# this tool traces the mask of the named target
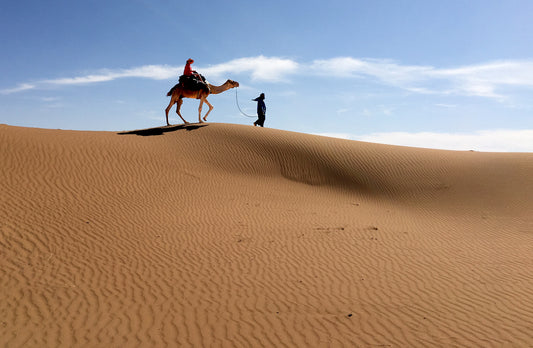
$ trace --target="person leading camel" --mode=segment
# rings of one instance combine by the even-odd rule
[[[259,97],[258,97],[252,100],[257,102],[257,109],[258,117],[257,121],[254,122],[254,126],[260,125],[258,126],[264,127],[265,118],[266,114],[266,106],[264,102],[265,97],[264,93],[261,93]]]

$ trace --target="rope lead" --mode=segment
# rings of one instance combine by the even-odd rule
[[[239,110],[244,116],[252,118],[256,118],[258,116],[254,115],[249,115],[243,112],[239,105],[237,93],[237,89],[239,88],[235,88],[236,96],[236,103]]]

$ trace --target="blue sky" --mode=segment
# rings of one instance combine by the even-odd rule
[[[239,81],[239,104],[246,113],[255,113],[255,103],[250,100],[262,92],[266,93],[267,115],[266,126],[286,130],[383,143],[445,149],[491,151],[533,151],[533,0],[462,0],[284,1],[213,1],[191,2],[159,0],[20,1],[0,2],[0,76],[0,123],[32,127],[115,131],[154,127],[166,124],[164,110],[170,100],[165,94],[177,81],[187,58],[196,59],[193,67],[215,85],[230,79]],[[250,124],[254,121],[241,115],[236,105],[235,90],[208,98],[215,108],[208,118],[210,122]],[[198,101],[186,98],[181,112],[190,123],[197,120]],[[181,122],[172,108],[171,123]]]

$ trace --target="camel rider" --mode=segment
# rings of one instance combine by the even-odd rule
[[[205,82],[205,78],[192,69],[191,64],[195,62],[190,57],[186,62],[186,63],[182,77],[180,77],[180,82],[185,86],[189,88],[197,90],[202,89],[209,89]]]
[[[191,64],[194,63],[194,60],[190,58],[186,61],[186,63],[183,74],[185,76],[193,76],[197,78],[199,78],[199,76],[197,72],[193,70],[192,69]]]

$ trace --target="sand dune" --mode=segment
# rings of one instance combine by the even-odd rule
[[[226,123],[167,127],[121,133],[34,129],[0,125],[0,345],[9,347],[78,346],[314,347],[341,346],[381,347],[533,346],[533,154],[512,154],[445,151],[378,145]]]

